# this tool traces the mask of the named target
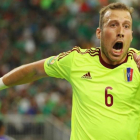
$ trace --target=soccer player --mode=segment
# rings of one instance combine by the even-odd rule
[[[2,120],[0,120],[0,140],[16,140],[14,139],[13,138],[6,135],[5,134],[5,129],[6,129],[4,124]]]
[[[99,27],[96,31],[97,38],[100,39],[100,48],[82,49],[76,47],[71,50],[49,58],[22,66],[15,69],[3,76],[0,83],[0,89],[8,88],[9,87],[26,83],[34,81],[48,76],[53,77],[65,79],[72,85],[73,92],[72,115],[72,123],[71,140],[137,140],[139,126],[140,104],[140,72],[139,74],[140,66],[140,62],[139,51],[133,48],[129,48],[132,40],[132,9],[121,3],[113,3],[101,9],[100,14],[100,18]]]

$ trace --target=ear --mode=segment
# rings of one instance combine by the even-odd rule
[[[98,27],[96,30],[96,36],[99,40],[101,37],[101,29]]]

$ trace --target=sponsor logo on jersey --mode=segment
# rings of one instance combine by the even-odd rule
[[[130,82],[133,80],[133,69],[131,68],[126,68],[124,71],[125,81]]]
[[[92,79],[91,74],[90,76],[90,72],[89,72],[85,74],[80,78],[91,79]]]
[[[53,64],[56,60],[58,56],[59,55],[55,56],[54,56],[48,60],[47,64],[48,66]]]

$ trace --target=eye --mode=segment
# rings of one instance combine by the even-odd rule
[[[114,23],[113,23],[109,26],[114,27],[117,25]]]
[[[127,24],[123,26],[125,27],[123,28],[129,29],[130,27],[131,26]]]

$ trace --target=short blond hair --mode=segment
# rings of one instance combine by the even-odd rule
[[[102,29],[104,21],[103,20],[105,13],[109,10],[124,10],[129,12],[132,18],[133,8],[131,7],[129,7],[124,4],[125,3],[115,2],[117,3],[112,3],[108,5],[107,6],[102,8],[99,13],[100,13],[99,26],[100,29]]]

